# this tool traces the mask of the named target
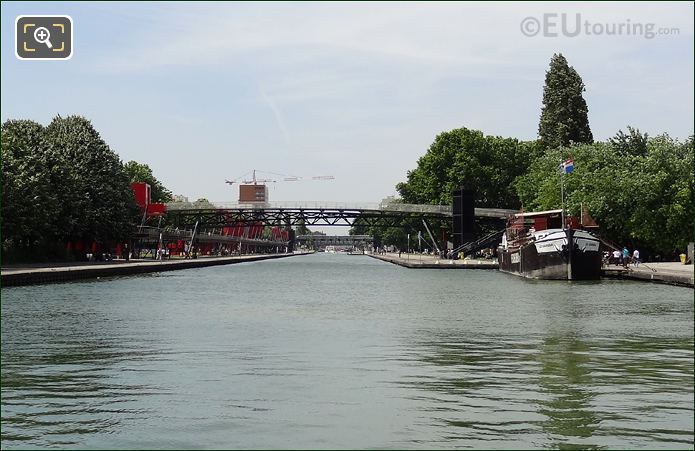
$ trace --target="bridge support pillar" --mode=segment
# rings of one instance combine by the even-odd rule
[[[291,253],[294,251],[296,238],[296,232],[290,226],[288,229],[288,235],[289,239],[288,244],[288,252]]]
[[[453,203],[452,207],[453,219],[453,231],[452,236],[454,250],[465,243],[475,241],[476,237],[475,210],[475,191],[466,189],[460,187],[452,192],[452,197]]]

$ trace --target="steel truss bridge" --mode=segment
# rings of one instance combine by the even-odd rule
[[[192,227],[197,223],[200,229],[218,228],[237,224],[260,222],[269,226],[293,226],[297,225],[332,226],[351,226],[358,217],[365,226],[398,227],[404,219],[422,221],[440,220],[450,221],[452,217],[452,206],[392,203],[359,203],[311,202],[275,202],[262,204],[173,202],[167,204],[167,217],[171,219],[174,225],[181,227]],[[497,220],[505,219],[517,210],[489,208],[475,208],[475,217]]]
[[[341,236],[319,235],[297,235],[295,239],[298,245],[307,244],[312,244],[316,246],[321,247],[332,245],[362,246],[373,242],[373,237],[368,235],[355,235]]]

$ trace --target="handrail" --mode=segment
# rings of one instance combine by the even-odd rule
[[[456,253],[464,251],[464,254],[476,251],[490,242],[501,236],[505,230],[504,229],[492,232],[485,236],[475,241],[465,243],[452,250],[452,253]]]
[[[224,202],[171,202],[166,204],[167,209],[175,211],[195,209],[306,209],[355,210],[390,211],[425,213],[437,213],[447,215],[451,214],[451,206],[443,205],[415,204],[391,203],[355,202],[304,201],[278,201],[276,202],[254,203]]]
[[[319,201],[278,201],[276,202],[254,203],[224,202],[172,202],[166,204],[167,209],[173,211],[198,210],[213,210],[217,209],[260,210],[284,209],[291,210],[325,210],[393,212],[438,214],[444,216],[452,216],[452,207],[448,205],[414,204],[408,204],[393,202],[376,203],[372,202],[341,202]],[[475,207],[475,215],[483,217],[505,218],[518,211],[512,209],[494,208],[485,208]]]

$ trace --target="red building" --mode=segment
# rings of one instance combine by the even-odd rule
[[[141,212],[147,212],[147,217],[164,215],[166,212],[166,205],[163,203],[153,203],[151,200],[151,188],[149,184],[142,182],[135,182],[130,185],[134,193],[137,204],[141,207]]]

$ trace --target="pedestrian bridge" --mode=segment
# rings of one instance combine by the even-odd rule
[[[217,227],[236,222],[246,222],[261,221],[269,225],[333,225],[350,226],[358,217],[366,225],[397,225],[402,219],[448,220],[452,218],[452,207],[444,205],[408,204],[393,202],[370,203],[366,202],[359,203],[320,201],[287,201],[283,202],[247,203],[195,202],[174,202],[166,204],[168,215],[174,216],[180,224],[193,224],[197,222],[206,227]],[[516,210],[492,208],[475,208],[475,216],[480,218],[503,219],[517,212]]]
[[[338,236],[311,234],[313,235],[297,235],[295,239],[298,245],[307,244],[312,244],[319,247],[324,247],[330,245],[361,246],[373,242],[373,237],[369,235],[350,235]]]

